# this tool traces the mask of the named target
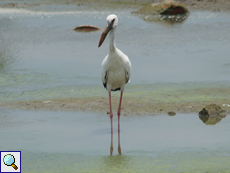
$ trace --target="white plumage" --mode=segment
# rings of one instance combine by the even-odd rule
[[[105,87],[106,87],[108,91],[113,90],[111,91],[119,90],[124,91],[125,84],[129,81],[131,73],[131,64],[127,56],[122,52],[118,49],[116,48],[114,52],[110,52],[110,54],[106,56],[102,63],[102,81]]]
[[[128,57],[121,51],[116,47],[114,39],[115,35],[115,31],[118,24],[118,19],[116,15],[112,14],[106,18],[107,23],[105,28],[101,36],[98,47],[100,47],[109,32],[109,53],[105,58],[102,63],[102,72],[101,76],[102,78],[102,82],[105,88],[108,90],[109,94],[110,107],[111,129],[111,133],[112,131],[112,121],[113,113],[112,115],[111,96],[111,91],[115,91],[120,90],[121,92],[119,106],[117,114],[118,114],[118,131],[120,131],[120,114],[122,97],[125,86],[126,83],[130,80],[131,72],[131,63]]]

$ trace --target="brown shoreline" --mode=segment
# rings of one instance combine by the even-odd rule
[[[112,0],[108,1],[104,0],[68,0],[56,1],[48,0],[46,1],[36,0],[31,3],[26,3],[22,0],[18,0],[17,3],[10,3],[6,1],[5,3],[3,2],[0,6],[2,8],[24,8],[42,5],[42,4],[47,5],[56,4],[54,5],[63,4],[71,4],[79,6],[85,6],[87,7],[85,8],[102,10],[106,8],[113,8],[111,9],[118,8],[122,9],[131,8],[136,8],[144,6],[153,3],[158,3],[164,1],[162,0]],[[222,11],[229,12],[230,10],[230,1],[228,0],[174,0],[174,1],[182,4],[188,8],[190,10],[203,10],[218,11]]]
[[[167,114],[168,112],[183,113],[197,113],[205,107],[206,105],[215,104],[219,105],[222,109],[226,111],[227,114],[230,114],[230,106],[226,103],[230,103],[230,99],[216,99],[216,101],[207,101],[189,102],[185,101],[177,102],[164,102],[158,101],[151,99],[142,98],[138,98],[124,97],[122,105],[122,115],[127,116],[137,116],[152,115]],[[108,97],[89,97],[85,98],[71,98],[63,99],[45,100],[23,101],[16,101],[12,102],[0,103],[0,107],[7,109],[11,109],[30,110],[36,111],[36,110],[59,111],[81,111],[96,112],[104,114],[108,114],[109,108],[108,101]],[[112,102],[114,115],[116,115],[119,99],[118,97],[113,97]]]
[[[219,106],[229,114],[230,114],[230,89],[229,85],[213,85],[209,84],[189,86],[189,84],[184,86],[176,85],[163,86],[153,85],[128,85],[125,91],[122,103],[122,116],[133,116],[156,115],[169,113],[171,116],[175,113],[194,113],[198,114],[206,105],[215,104]],[[103,114],[107,114],[109,111],[108,92],[102,88],[103,93],[99,92],[95,95],[87,94],[73,98],[68,97],[66,98],[49,98],[37,100],[33,100],[5,101],[1,100],[0,104],[0,108],[18,110],[31,110],[35,111],[39,110],[56,111],[78,111],[97,112]],[[114,92],[112,95],[112,104],[114,115],[116,115],[119,101],[119,92]]]

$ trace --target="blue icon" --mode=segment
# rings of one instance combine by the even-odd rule
[[[21,173],[21,151],[0,151],[0,173],[15,173],[13,172]]]
[[[15,164],[15,159],[13,155],[12,154],[8,154],[4,156],[3,160],[4,164],[8,166],[12,166],[16,171],[18,168]]]

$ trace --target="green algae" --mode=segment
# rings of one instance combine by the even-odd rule
[[[121,172],[127,173],[162,172],[169,172],[174,173],[178,172],[193,173],[191,172],[202,173],[208,172],[212,173],[216,172],[225,173],[229,173],[230,152],[226,151],[213,151],[211,152],[189,152],[167,153],[152,153],[152,156],[138,155],[127,155],[105,156],[89,156],[77,154],[64,154],[60,153],[50,154],[48,153],[44,154],[26,153],[22,155],[22,167],[23,172],[27,173],[44,172],[50,173],[55,172],[77,172],[81,173],[92,172],[108,173]]]

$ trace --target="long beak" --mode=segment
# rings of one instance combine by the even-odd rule
[[[98,46],[99,48],[101,46],[105,39],[110,30],[113,28],[113,24],[115,20],[114,18],[111,22],[112,23],[107,24],[104,29],[101,35],[100,40]]]

